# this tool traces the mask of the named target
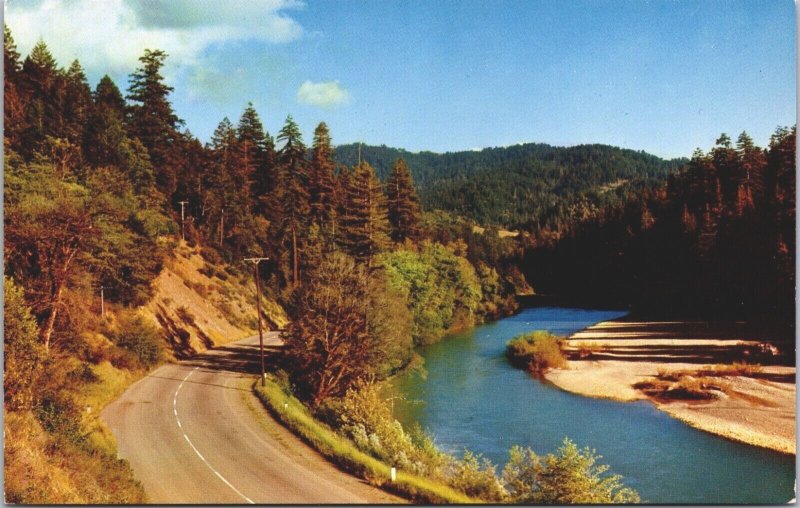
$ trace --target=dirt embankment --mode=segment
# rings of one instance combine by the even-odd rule
[[[598,324],[575,334],[565,341],[564,350],[570,358],[566,369],[551,370],[544,377],[564,390],[587,396],[627,401],[649,399],[661,410],[697,428],[735,440],[795,455],[796,368],[780,364],[768,349],[764,354],[758,335],[744,325],[735,323],[647,322],[610,321]],[[675,380],[677,376],[680,382],[700,384],[705,380],[716,386],[697,398],[691,395],[684,399],[647,393],[634,385],[661,380]],[[730,372],[733,362],[757,363],[763,365],[744,376]]]
[[[201,256],[199,248],[190,248],[183,242],[174,251],[154,283],[155,293],[152,299],[142,310],[161,326],[173,353],[176,358],[184,358],[218,345],[237,340],[257,333],[257,318],[255,289],[251,272],[244,267],[240,270],[226,265],[210,263]],[[262,314],[265,331],[283,328],[288,321],[285,312],[276,302],[262,295]]]

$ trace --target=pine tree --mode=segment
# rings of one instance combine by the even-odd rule
[[[21,74],[22,66],[17,48],[8,26],[4,24],[4,136],[15,149],[19,149],[21,132],[24,127],[26,99],[24,89],[21,85]]]
[[[342,229],[343,242],[347,250],[354,258],[370,267],[374,256],[387,247],[389,242],[389,226],[386,199],[379,181],[372,166],[364,162],[354,168],[352,173],[346,181],[346,185],[344,189],[345,214],[342,218]]]
[[[208,169],[208,183],[209,201],[214,214],[218,218],[214,221],[211,229],[217,232],[213,235],[222,247],[226,234],[225,225],[227,217],[228,230],[240,214],[242,202],[239,198],[240,187],[237,182],[236,167],[238,163],[238,147],[236,130],[226,116],[218,125],[213,134],[209,147],[212,161]]]
[[[28,102],[25,106],[25,122],[24,131],[20,138],[19,151],[27,158],[37,150],[46,137],[59,138],[64,137],[63,122],[64,124],[63,108],[65,89],[65,81],[63,73],[58,67],[55,60],[44,42],[40,40],[34,47],[30,54],[24,61],[22,70],[25,86],[28,91]]]
[[[263,125],[252,103],[248,103],[237,125],[237,136],[239,144],[242,171],[250,183],[248,187],[250,194],[247,199],[253,202],[253,211],[261,211],[259,204],[259,197],[263,196],[269,189],[268,181],[270,168],[267,167],[268,151],[267,135],[264,130]]]
[[[750,137],[746,132],[742,132],[737,141],[737,152],[739,159],[739,171],[737,175],[738,184],[737,201],[737,215],[742,215],[746,209],[752,209],[756,207],[756,202],[760,202],[764,191],[763,172],[766,165],[766,157],[764,151],[755,145]]]
[[[419,225],[421,212],[419,201],[410,172],[403,158],[396,160],[386,184],[386,188],[388,204],[388,217],[392,227],[392,239],[399,244],[407,239],[416,240],[420,237]]]
[[[300,278],[301,251],[303,247],[304,231],[310,210],[308,187],[308,164],[306,158],[306,147],[303,142],[299,128],[290,115],[287,119],[277,138],[283,145],[278,154],[278,161],[279,173],[278,183],[280,190],[276,193],[281,206],[281,222],[276,229],[281,243],[290,252],[291,260],[291,286],[296,288]]]
[[[131,179],[139,195],[148,196],[149,200],[154,202],[163,197],[155,191],[155,177],[148,151],[138,139],[131,139],[126,131],[124,121],[125,103],[120,91],[111,79],[106,75],[101,79],[92,95],[93,100],[83,134],[83,152],[85,161],[95,168],[103,166],[114,166],[120,168]]]
[[[147,49],[139,59],[141,66],[131,75],[127,98],[134,103],[129,108],[129,129],[132,135],[138,138],[147,149],[153,165],[157,170],[156,178],[160,190],[169,197],[173,195],[176,185],[175,169],[171,160],[172,150],[179,136],[178,127],[183,123],[174,113],[168,98],[173,89],[164,83],[164,79],[160,72],[167,55],[164,51]]]
[[[65,120],[64,135],[73,144],[80,145],[84,139],[84,134],[93,105],[91,91],[85,73],[79,62],[75,60],[67,71],[65,77],[66,81],[65,90],[64,111],[63,116]]]
[[[118,87],[108,75],[104,75],[99,82],[93,95],[94,102],[97,108],[108,109],[123,118],[125,114],[125,101]]]
[[[312,158],[310,166],[309,188],[311,213],[311,220],[319,225],[323,230],[325,235],[333,236],[335,229],[336,206],[335,201],[335,173],[334,150],[332,146],[331,137],[327,125],[322,121],[315,130],[312,148]]]

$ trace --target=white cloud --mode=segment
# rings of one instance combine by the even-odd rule
[[[297,93],[297,100],[302,104],[316,106],[327,109],[342,105],[348,104],[350,100],[350,95],[348,91],[340,86],[338,81],[331,81],[315,83],[308,81],[303,82]]]
[[[45,0],[38,2],[27,2],[20,0],[6,0],[5,22],[10,28],[21,54],[26,55],[40,37],[44,40],[60,65],[66,66],[77,57],[86,69],[104,73],[129,73],[136,68],[138,58],[146,48],[165,50],[170,56],[167,62],[167,68],[199,66],[204,51],[211,45],[246,40],[255,40],[267,43],[281,43],[295,40],[303,34],[302,27],[284,11],[299,8],[305,5],[296,0],[146,0]]]

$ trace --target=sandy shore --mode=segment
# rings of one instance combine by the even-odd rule
[[[658,408],[696,428],[738,441],[796,455],[795,422],[796,401],[795,367],[766,365],[756,377],[728,376],[723,380],[730,386],[726,394],[719,394],[719,398],[711,401],[690,401],[654,399],[633,388],[634,383],[654,377],[660,372],[677,370],[692,371],[711,364],[727,363],[740,358],[742,349],[747,346],[755,346],[760,342],[735,323],[715,325],[675,322],[635,322],[611,321],[598,324],[569,337],[564,350],[571,356],[567,369],[551,370],[545,375],[546,379],[562,389],[586,396],[626,401],[650,399]],[[592,354],[584,359],[578,359],[578,348],[592,349]]]

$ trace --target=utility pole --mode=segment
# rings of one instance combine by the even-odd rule
[[[255,279],[257,295],[258,330],[259,334],[260,360],[261,378],[262,386],[265,386],[265,370],[264,357],[263,338],[262,325],[261,304],[260,281],[260,277],[258,268],[259,262],[270,259],[267,257],[257,257],[253,258],[245,258],[244,261],[253,263],[255,275]]]
[[[184,226],[185,219],[184,208],[187,203],[188,205],[188,201],[180,201],[181,209],[181,220],[182,236],[182,240],[185,241],[185,224]]]
[[[105,287],[104,286],[100,286],[101,306],[101,317],[104,317],[104,291]]]
[[[224,219],[224,207],[221,207],[220,226],[219,241],[219,245],[222,246],[223,242]]]

